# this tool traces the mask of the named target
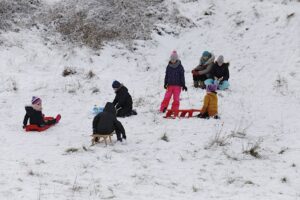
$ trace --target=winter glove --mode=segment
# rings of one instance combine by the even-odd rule
[[[23,129],[27,128],[26,127],[26,125],[23,125]]]
[[[186,86],[183,86],[182,89],[183,91],[187,91],[188,90]]]
[[[166,83],[164,86],[164,89],[167,89],[168,85]]]
[[[198,75],[198,71],[194,70],[192,70],[192,72],[193,76],[194,76]]]

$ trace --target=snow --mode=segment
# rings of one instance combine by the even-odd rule
[[[99,53],[86,48],[72,48],[67,45],[55,45],[51,43],[57,36],[53,36],[48,43],[44,41],[39,30],[22,30],[18,33],[1,33],[0,40],[4,42],[0,47],[0,103],[1,107],[0,170],[0,199],[137,199],[141,200],[156,199],[281,199],[290,200],[300,199],[300,157],[299,136],[300,84],[300,3],[295,1],[254,1],[246,0],[242,2],[232,0],[216,1],[166,1],[169,6],[177,5],[181,13],[192,20],[198,26],[191,29],[182,29],[179,36],[153,34],[153,41],[134,41],[135,51],[129,51],[121,43],[108,43]],[[205,91],[192,88],[192,79],[190,71],[198,64],[201,53],[205,50],[211,51],[216,55],[224,55],[226,61],[230,61],[230,90],[218,92],[220,120],[181,119],[165,120],[158,110],[164,94],[163,81],[166,64],[170,53],[174,48],[178,51],[184,67],[188,91],[181,94],[181,108],[200,108]],[[93,117],[90,112],[94,104],[103,105],[115,97],[111,86],[112,80],[118,80],[124,83],[132,95],[138,115],[133,117],[120,119],[126,129],[128,139],[125,144],[115,144],[107,146],[100,144],[90,147],[90,137]],[[22,130],[22,121],[25,113],[24,106],[29,103],[33,95],[39,96],[43,99],[44,114],[51,116],[61,113],[62,118],[59,124],[42,133],[27,133]],[[257,158],[243,152],[248,150],[256,144],[260,145],[258,151],[261,157]],[[65,67],[71,67],[77,70],[77,74],[63,78],[62,73]],[[85,78],[90,69],[97,75],[91,79]],[[160,139],[166,133],[169,142]],[[77,148],[77,152],[65,152],[71,148]],[[212,11],[213,15],[204,15],[204,11]],[[93,88],[98,88],[101,92],[93,94]],[[293,17],[287,18],[291,13],[295,13]],[[219,142],[225,142],[220,147]]]

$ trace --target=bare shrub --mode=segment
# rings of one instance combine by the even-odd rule
[[[282,183],[287,183],[287,178],[286,177],[282,177],[281,180]]]
[[[288,81],[283,76],[279,75],[278,74],[277,78],[274,83],[274,89],[279,93],[283,95],[286,95],[288,91]]]
[[[66,153],[72,153],[77,152],[80,150],[78,148],[74,148],[72,147],[65,150]]]
[[[231,131],[231,135],[232,137],[241,138],[245,138],[247,134],[247,130],[250,128],[253,123],[251,122],[245,122],[244,117],[241,117],[239,122],[235,124],[235,127],[233,131]]]
[[[162,140],[166,142],[169,142],[169,139],[166,133],[163,133],[165,134],[161,137],[161,141]]]
[[[90,90],[92,90],[92,94],[96,94],[100,92],[100,89],[96,87],[95,87]]]
[[[134,101],[135,107],[143,107],[141,106],[145,105],[146,101],[145,103],[145,98],[141,97],[138,98]]]
[[[278,153],[278,154],[282,154],[286,152],[289,148],[285,147],[286,148],[282,148]]]
[[[11,78],[9,79],[8,80],[8,84],[7,82],[8,86],[7,91],[14,91],[14,92],[18,91],[17,83],[15,79]]]
[[[65,68],[62,73],[63,78],[64,77],[75,74],[77,73],[76,69],[69,67],[65,67]]]
[[[244,184],[249,185],[254,185],[254,183],[252,181],[248,180],[247,182],[246,180]]]
[[[289,19],[295,16],[295,13],[291,13],[287,15],[287,19]]]
[[[292,167],[296,167],[296,164],[294,163],[290,166]]]
[[[248,144],[247,148],[243,150],[243,153],[246,154],[250,155],[256,158],[262,158],[262,157],[258,151],[260,149],[260,145],[262,141],[260,138],[258,141],[253,144],[251,143]]]
[[[199,188],[193,185],[192,188],[193,192],[198,192],[199,190]]]
[[[42,176],[38,173],[33,172],[33,170],[29,170],[28,173],[29,176],[35,176],[39,177]]]
[[[87,74],[87,76],[86,74],[87,79],[91,79],[95,77],[96,75],[91,69]]]
[[[227,135],[222,133],[223,128],[223,124],[222,124],[220,129],[216,131],[216,134],[215,135],[211,140],[208,145],[208,146],[205,147],[205,149],[208,149],[214,146],[225,146],[230,143],[228,141],[231,137],[231,135]]]

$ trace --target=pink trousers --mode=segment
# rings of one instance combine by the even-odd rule
[[[162,113],[165,108],[166,110],[168,106],[171,98],[173,94],[173,101],[171,109],[174,110],[178,110],[179,108],[180,103],[179,100],[181,91],[181,87],[179,86],[168,86],[168,87],[163,100],[160,107],[160,110]]]

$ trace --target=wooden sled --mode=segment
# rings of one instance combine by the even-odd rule
[[[200,114],[201,110],[195,109],[186,109],[184,110],[167,110],[166,115],[165,114],[164,118],[170,118],[175,119],[177,117],[184,118],[188,118],[193,117],[194,112],[199,112]]]
[[[106,146],[107,146],[107,139],[108,137],[110,142],[112,145],[112,141],[111,137],[113,136],[113,133],[109,134],[93,134],[91,135],[92,137],[91,143],[92,142],[91,146],[96,145],[94,144],[99,143],[103,141],[104,141]],[[100,140],[103,139],[102,141]]]

